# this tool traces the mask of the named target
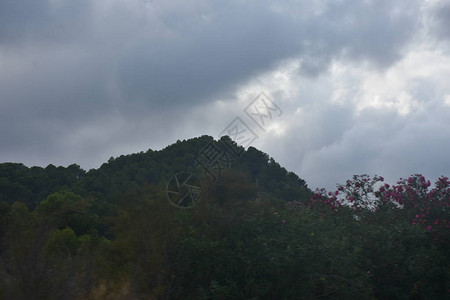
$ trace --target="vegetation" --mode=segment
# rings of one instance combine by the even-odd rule
[[[113,158],[99,168],[86,172],[76,165],[65,167],[29,168],[21,164],[5,163],[0,166],[0,299],[321,299],[449,299],[450,292],[450,181],[442,176],[433,186],[422,175],[414,175],[391,186],[385,183],[382,177],[356,176],[333,191],[309,190],[304,180],[283,168],[266,154],[252,147],[245,151],[233,144],[239,155],[232,156],[213,178],[194,159],[209,144],[221,149],[232,141],[226,137],[216,142],[208,135],[173,144],[160,151],[152,151]],[[196,174],[201,180],[201,199],[190,209],[182,209],[169,204],[166,192],[167,181],[180,170]]]

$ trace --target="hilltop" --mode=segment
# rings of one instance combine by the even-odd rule
[[[112,157],[99,168],[86,171],[75,164],[66,167],[50,165],[44,168],[40,167],[28,167],[18,163],[0,163],[0,201],[11,203],[16,201],[24,203],[30,208],[34,208],[50,194],[60,191],[70,191],[85,197],[92,196],[113,203],[123,195],[134,188],[149,185],[154,185],[164,188],[168,180],[177,173],[185,171],[195,174],[205,182],[213,181],[214,186],[226,186],[227,191],[237,188],[232,185],[243,181],[255,187],[255,193],[263,193],[289,201],[305,199],[311,195],[306,183],[295,174],[280,166],[273,158],[253,147],[246,150],[234,144],[228,137],[224,137],[220,140],[215,140],[209,136],[202,136],[177,142],[159,151],[148,150],[143,152],[116,157]],[[208,171],[195,159],[202,157],[202,152],[207,146],[220,150],[228,156],[227,161],[221,159],[221,170]],[[225,152],[225,146],[229,143],[235,146],[239,153]],[[214,164],[209,169],[214,169]]]

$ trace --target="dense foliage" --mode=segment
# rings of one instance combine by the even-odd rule
[[[251,147],[234,158],[217,178],[211,178],[192,159],[209,143],[219,146],[221,142],[205,136],[173,144],[160,151],[152,151],[113,158],[99,168],[86,172],[76,165],[65,167],[29,168],[21,164],[0,164],[0,299],[446,299],[450,296],[450,181],[443,176],[433,185],[421,175],[414,175],[391,186],[385,183],[382,177],[356,176],[332,192],[321,190],[311,192],[302,179],[284,169],[266,154]],[[166,182],[178,171],[187,171],[197,174],[202,183],[201,199],[191,209],[181,209],[169,204],[166,193]]]

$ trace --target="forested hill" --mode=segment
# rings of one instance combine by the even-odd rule
[[[29,167],[15,163],[0,164],[0,299],[28,300],[33,299],[92,300],[169,299],[191,300],[211,299],[450,299],[450,180],[443,176],[433,185],[419,173],[390,185],[380,176],[356,175],[334,191],[317,190],[312,194],[302,179],[283,168],[266,154],[252,147],[245,150],[226,137],[218,141],[207,135],[173,144],[160,151],[149,151],[110,159],[99,168],[86,172],[76,165],[65,167]]]
[[[111,158],[99,168],[86,171],[76,164],[66,167],[50,165],[44,168],[40,167],[28,167],[20,163],[0,163],[0,201],[9,203],[18,202],[24,203],[32,210],[50,194],[60,191],[69,191],[84,197],[90,196],[109,203],[114,203],[124,195],[134,189],[148,185],[154,185],[164,190],[167,181],[178,172],[189,172],[197,175],[205,183],[217,189],[221,194],[228,190],[228,196],[237,197],[256,197],[256,193],[263,193],[288,201],[309,198],[311,194],[304,180],[300,179],[296,174],[289,172],[266,154],[251,146],[246,150],[238,146],[227,137],[217,141],[207,135],[177,142],[159,151],[150,150],[143,152]],[[223,155],[218,159],[212,161],[211,156]],[[226,147],[231,144],[234,148]]]

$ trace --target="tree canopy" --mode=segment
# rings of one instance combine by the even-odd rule
[[[319,190],[311,191],[303,179],[282,167],[270,156],[253,147],[246,150],[234,144],[228,136],[216,141],[208,135],[178,142],[160,150],[112,157],[99,168],[85,171],[75,164],[65,167],[27,167],[19,163],[0,163],[0,299],[326,299],[447,299],[450,295],[450,182],[444,175],[433,184],[418,173],[389,186],[381,176],[356,175],[333,191]],[[180,172],[194,175],[198,180],[199,200],[190,208],[171,205],[168,192],[169,182]],[[194,186],[181,184],[179,193],[191,196]]]

